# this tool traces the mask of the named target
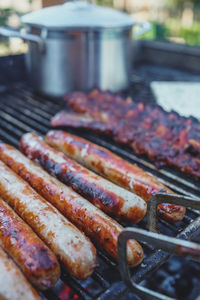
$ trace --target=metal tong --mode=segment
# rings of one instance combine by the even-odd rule
[[[177,236],[176,238],[167,236],[163,234],[159,234],[158,231],[157,206],[161,203],[177,204],[180,205],[198,210],[200,210],[200,200],[185,196],[179,195],[159,193],[151,196],[148,203],[147,222],[147,226],[149,231],[143,229],[135,228],[127,228],[119,234],[118,243],[118,260],[120,273],[123,280],[129,288],[131,290],[143,298],[141,299],[175,300],[175,299],[151,290],[140,285],[135,283],[131,278],[129,267],[127,261],[127,243],[129,239],[135,239],[141,242],[145,242],[152,245],[157,248],[168,252],[170,254],[175,254],[181,256],[188,257],[200,263],[200,245],[196,243],[184,240],[183,238],[189,238],[184,235],[184,231]],[[188,226],[191,233],[189,237],[190,238],[197,236],[200,232],[200,217],[195,220]],[[178,238],[181,237],[182,239]]]

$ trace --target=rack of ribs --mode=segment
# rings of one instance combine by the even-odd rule
[[[51,123],[52,127],[64,126],[68,127],[88,129],[110,137],[116,142],[127,146],[133,149],[136,154],[148,157],[157,167],[168,166],[173,167],[182,172],[188,174],[197,179],[200,179],[200,123],[192,117],[186,118],[179,115],[175,112],[166,112],[160,107],[156,105],[145,104],[141,102],[135,102],[129,97],[125,99],[117,94],[112,94],[108,92],[101,92],[98,89],[88,93],[76,92],[66,95],[64,99],[68,109],[58,113],[52,118]]]

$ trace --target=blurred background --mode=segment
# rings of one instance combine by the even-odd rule
[[[179,43],[200,46],[200,0],[152,0],[94,0],[91,2],[101,5],[109,6],[126,12],[132,15],[136,20],[141,21],[149,20],[152,24],[152,30],[140,37],[141,39],[156,40],[164,40]],[[48,6],[53,5],[60,4],[66,1],[56,0],[0,0],[0,26],[5,25],[15,27],[20,27],[20,22],[19,18],[22,14]],[[0,39],[0,55],[5,55],[24,52],[26,51],[26,46],[20,39],[12,39],[9,41],[5,39]]]

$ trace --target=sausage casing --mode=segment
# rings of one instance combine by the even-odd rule
[[[141,197],[147,202],[152,195],[152,194],[160,192],[166,192],[173,195],[173,192],[154,177],[140,168],[136,164],[132,164],[126,161],[105,148],[99,146],[84,139],[60,130],[51,130],[46,136],[46,141],[48,144],[56,149],[61,151],[69,157],[104,177],[126,189],[127,189]],[[182,220],[185,214],[185,208],[181,206],[165,204],[161,204],[158,208],[158,213],[164,218],[171,221],[178,221]]]
[[[117,259],[117,240],[120,233],[124,228],[88,201],[80,196],[69,187],[68,187],[47,173],[17,150],[9,145],[2,144],[0,147],[0,159],[25,180],[39,193],[54,206],[73,223],[80,229],[84,231],[87,236],[88,236],[111,256]],[[134,266],[139,264],[143,258],[143,251],[140,245],[136,241],[132,240],[128,244],[128,261],[131,266]]]
[[[52,287],[56,283],[60,276],[60,267],[58,262],[54,254],[40,239],[24,221],[9,207],[7,203],[0,198],[0,244],[4,249],[12,258],[15,262],[20,268],[31,283],[39,289],[43,290]]]
[[[4,251],[0,246],[0,299],[3,300],[20,300],[24,299],[29,300],[41,300],[41,298],[37,293],[31,286],[27,280],[12,260]]]
[[[71,274],[80,279],[84,279],[90,276],[97,264],[96,261],[96,252],[94,247],[87,237],[82,233],[70,222],[63,216],[49,203],[36,192],[32,188],[1,161],[0,162],[0,194],[9,205],[16,211],[19,216],[25,220],[40,237],[50,248],[62,262],[70,274]]]
[[[20,148],[25,155],[39,164],[52,175],[56,176],[59,180],[72,187],[73,189],[105,212],[117,219],[125,220],[133,223],[137,223],[145,216],[147,207],[146,202],[138,196],[112,183],[90,171],[76,162],[67,157],[62,153],[50,147],[36,135],[31,133],[23,135],[20,141]]]

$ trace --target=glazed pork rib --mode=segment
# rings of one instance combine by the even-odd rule
[[[85,235],[81,232],[70,222],[63,216],[49,203],[30,187],[28,183],[23,180],[1,161],[0,162],[0,195],[17,213],[20,217],[24,219],[29,225],[49,247],[57,256],[66,268],[69,273],[80,279],[87,279],[92,273],[97,265],[96,258],[96,251],[93,245]]]
[[[33,162],[31,161],[20,152],[11,146],[4,144],[0,144],[0,159],[6,164],[15,172],[26,181],[42,196],[54,206],[73,223],[88,236],[106,252],[115,259],[117,259],[117,243],[118,237],[123,228],[122,226],[105,214],[99,209],[65,185],[50,175]],[[143,258],[143,251],[140,245],[136,241],[132,240],[128,242],[127,255],[130,266],[134,266],[139,264]]]
[[[12,260],[4,251],[0,246],[0,299],[3,300],[42,300],[41,298],[33,288]]]
[[[134,102],[131,98],[124,99],[118,95],[113,95],[107,92],[101,93],[97,89],[87,94],[79,92],[75,92],[66,96],[65,100],[70,111],[62,111],[52,118],[51,122],[52,126],[67,126],[77,128],[83,128],[95,131],[111,137],[114,141],[128,146],[133,149],[136,154],[145,155],[154,162],[157,167],[165,165],[173,167],[198,179],[200,178],[200,123],[192,117],[188,118],[182,117],[174,112],[169,113],[164,111],[161,107]]]
[[[146,202],[138,196],[110,182],[85,168],[76,162],[70,159],[60,152],[50,147],[40,138],[36,135],[31,133],[27,133],[20,139],[20,149],[27,157],[38,163],[46,170],[64,183],[72,187],[77,192],[96,206],[102,209],[103,211],[117,219],[125,220],[132,223],[137,223],[145,216],[147,207]]]
[[[7,203],[0,198],[0,244],[7,253],[8,253],[23,272],[29,281],[37,288],[42,290],[47,289],[53,286],[58,280],[60,276],[60,267],[58,262],[54,254],[50,250],[21,218],[7,205]]]
[[[144,171],[135,164],[131,164],[108,150],[84,139],[63,131],[53,130],[46,135],[46,141],[48,144],[56,149],[61,151],[69,157],[102,176],[126,189],[127,189],[141,197],[147,202],[153,193],[163,192],[173,194],[172,191],[161,183],[153,176]],[[167,204],[161,204],[158,208],[158,213],[164,218],[171,221],[179,221],[183,219],[185,212],[185,208],[179,206]]]

